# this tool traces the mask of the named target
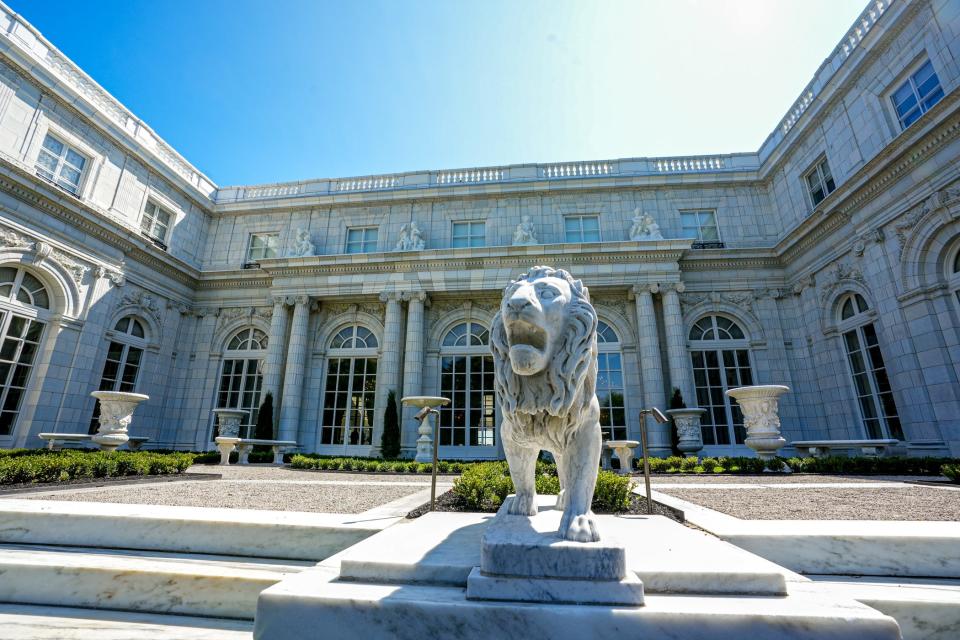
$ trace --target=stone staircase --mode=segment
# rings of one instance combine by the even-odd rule
[[[301,571],[396,522],[397,518],[366,515],[322,514],[186,507],[170,507],[36,500],[0,499],[0,603],[0,627],[3,638],[90,637],[89,628],[98,628],[97,637],[248,638],[259,592],[287,577]]]

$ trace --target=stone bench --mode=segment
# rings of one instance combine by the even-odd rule
[[[297,441],[289,441],[225,437],[220,436],[215,439],[221,458],[220,465],[228,465],[231,452],[236,448],[238,453],[238,464],[249,464],[248,457],[250,452],[254,446],[268,446],[272,447],[274,455],[273,465],[283,465],[283,455],[286,449],[298,447]]]
[[[820,440],[796,441],[791,443],[799,457],[818,456],[825,456],[837,449],[859,449],[862,455],[874,457],[887,454],[891,449],[898,448],[901,443],[896,439],[865,439],[861,440]]]
[[[49,450],[61,450],[64,443],[88,443],[92,442],[92,435],[88,434],[72,433],[58,433],[46,432],[38,434],[38,437],[48,442],[45,447]],[[151,439],[147,437],[129,437],[127,445],[130,450],[139,450],[144,443],[148,442]]]

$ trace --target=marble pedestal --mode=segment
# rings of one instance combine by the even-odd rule
[[[510,496],[504,503],[482,537],[480,566],[473,569],[467,580],[467,599],[638,606],[643,604],[643,585],[637,576],[626,569],[626,548],[613,537],[602,533],[602,541],[586,543],[563,540],[557,533],[563,512],[546,505],[534,516],[509,515],[508,510],[515,497]]]
[[[788,591],[785,569],[718,539],[659,516],[597,516],[600,533],[624,543],[626,570],[644,583],[644,606],[624,606],[483,600],[467,599],[468,578],[481,565],[481,541],[494,517],[488,513],[430,513],[414,520],[398,523],[332,557],[316,567],[286,579],[260,593],[253,636],[258,640],[303,640],[305,630],[322,630],[324,639],[387,638],[398,640],[520,638],[524,640],[553,640],[624,637],[654,638],[782,640],[830,638],[834,640],[900,640],[899,628],[893,619],[852,600]],[[541,495],[538,502],[541,509],[550,509],[555,498]]]

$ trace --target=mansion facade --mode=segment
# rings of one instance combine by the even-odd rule
[[[488,331],[505,285],[535,264],[565,268],[584,282],[600,317],[598,393],[604,437],[639,439],[640,408],[668,406],[676,388],[687,406],[703,407],[704,455],[748,455],[740,412],[725,390],[746,384],[783,383],[793,390],[780,401],[786,440],[896,438],[911,455],[960,455],[960,3],[955,0],[873,0],[758,151],[725,155],[528,164],[231,187],[214,184],[9,8],[0,3],[0,447],[38,447],[40,432],[85,432],[96,427],[95,389],[135,391],[151,396],[135,413],[131,434],[151,438],[147,447],[211,450],[216,408],[243,408],[252,427],[266,394],[271,394],[278,438],[298,441],[301,452],[378,455],[388,395],[443,395],[453,400],[438,418],[441,458],[501,458]],[[417,433],[411,409],[402,410],[402,451],[412,457]],[[670,431],[650,424],[653,453],[670,454]]]

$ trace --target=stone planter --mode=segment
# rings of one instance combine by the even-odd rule
[[[233,409],[214,409],[214,413],[218,416],[218,435],[223,437],[232,438],[238,438],[242,421],[248,416],[248,411]]]
[[[703,444],[700,420],[706,409],[696,408],[683,408],[665,411],[673,420],[676,427],[678,436],[678,448],[685,456],[696,456],[703,448]]]
[[[90,394],[99,400],[100,404],[99,428],[96,434],[90,439],[103,450],[112,451],[129,441],[128,428],[132,421],[132,416],[136,407],[142,402],[148,400],[149,396],[142,394],[124,392],[102,391],[95,391]]]
[[[239,441],[239,434],[241,422],[248,416],[247,411],[234,409],[213,409],[218,419],[218,436],[215,440],[218,449],[221,455],[220,465],[229,465],[229,458],[231,453]]]
[[[777,453],[786,443],[780,432],[780,422],[778,414],[778,406],[779,396],[791,390],[786,385],[759,385],[730,389],[725,393],[738,402],[744,417],[744,425],[747,432],[745,444],[756,451],[759,458],[766,460],[773,459]]]

